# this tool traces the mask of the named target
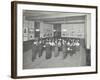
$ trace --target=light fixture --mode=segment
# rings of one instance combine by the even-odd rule
[[[68,30],[64,29],[61,31],[65,31],[64,32]]]
[[[37,32],[41,30],[37,29],[36,29]]]
[[[53,30],[53,32],[56,32],[56,30]]]

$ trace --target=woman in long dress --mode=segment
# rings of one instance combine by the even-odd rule
[[[38,45],[36,41],[34,43],[33,41],[32,48],[32,60],[33,62],[36,58],[38,51]]]
[[[55,55],[53,56],[58,57],[59,55],[59,50],[57,41],[55,41],[55,48],[54,52],[56,53],[54,53]]]
[[[58,42],[58,48],[60,52],[61,50],[61,44],[62,46],[60,39]]]
[[[62,49],[63,55],[64,60],[67,56],[67,52],[66,43],[64,40],[63,43]]]
[[[66,43],[67,54],[70,54],[71,56],[71,47],[70,49],[71,45],[70,41],[69,39]]]
[[[70,54],[71,56],[76,53],[76,51],[75,40],[73,39],[71,43],[71,49],[72,49]]]
[[[52,51],[51,52],[51,47],[49,43],[50,42],[46,42],[46,59],[50,59],[52,55],[51,53]]]
[[[55,50],[55,43],[56,42],[52,41],[52,52],[56,51]]]
[[[39,43],[39,57],[41,57],[43,53],[43,42],[41,40]]]
[[[76,47],[76,51],[80,51],[80,43],[78,39],[75,43]]]

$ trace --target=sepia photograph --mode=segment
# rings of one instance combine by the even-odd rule
[[[13,3],[12,1],[12,58],[12,78],[36,77],[57,76],[64,75],[85,74],[97,73],[97,6],[76,5],[62,4],[43,3],[27,2],[14,1]]]

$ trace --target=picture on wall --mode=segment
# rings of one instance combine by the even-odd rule
[[[32,2],[14,1],[11,3],[12,17],[12,43],[11,68],[11,77],[14,78],[38,77],[55,76],[71,75],[78,74],[84,74],[97,73],[97,6],[77,5],[61,4]]]

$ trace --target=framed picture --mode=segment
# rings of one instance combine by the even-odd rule
[[[22,78],[37,77],[58,76],[71,75],[88,74],[97,73],[97,6],[79,5],[63,4],[49,3],[29,2],[18,1],[14,1],[12,2],[11,3],[11,50],[11,77],[14,78]]]

